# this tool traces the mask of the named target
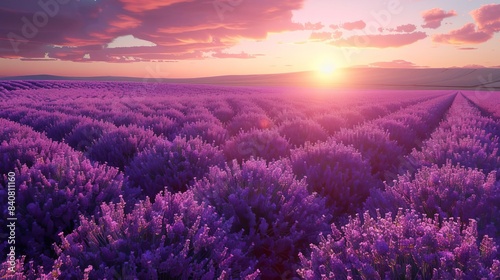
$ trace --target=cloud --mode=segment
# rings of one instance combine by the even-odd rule
[[[137,27],[140,26],[141,22],[137,19],[133,17],[126,15],[118,15],[117,14],[116,19],[110,21],[108,29],[108,32],[112,33],[117,32],[124,29],[132,29]]]
[[[0,17],[2,21],[0,32],[5,39],[0,41],[0,58],[39,58],[48,53],[49,57],[63,60],[125,62],[141,60],[160,60],[203,59],[203,53],[212,51],[221,53],[244,39],[257,40],[264,40],[269,33],[276,33],[297,30],[316,30],[323,27],[321,23],[310,23],[300,24],[292,22],[292,11],[300,9],[305,0],[272,0],[252,2],[248,1],[220,1],[227,6],[216,6],[213,1],[177,0],[143,0],[72,1],[62,4],[55,0],[44,0],[36,3],[57,3],[50,8],[24,1],[5,1],[0,8]],[[116,39],[128,35],[143,41],[151,42],[148,47],[135,44],[110,49],[105,47]]]
[[[448,12],[438,8],[434,8],[429,10],[422,12],[422,16],[424,20],[425,24],[421,27],[436,29],[440,27],[442,22],[445,18],[456,16],[457,14],[453,9]]]
[[[211,54],[211,57],[218,58],[234,58],[245,59],[254,58],[258,56],[262,56],[262,54],[252,55],[253,54],[248,54],[244,52],[233,54],[235,53],[227,53],[221,52],[218,52]]]
[[[319,30],[323,28],[325,26],[320,22],[315,23],[307,22],[306,23],[302,25],[304,30]]]
[[[332,39],[337,39],[341,37],[342,36],[342,32],[340,31],[335,31],[333,32],[312,32],[309,38],[309,41],[317,42],[321,42],[328,41]]]
[[[471,14],[476,23],[479,30],[492,33],[500,31],[500,4],[488,4],[490,5],[485,5],[476,10],[471,11]]]
[[[309,38],[310,41],[314,41],[318,42],[331,40],[332,36],[332,33],[330,32],[312,32]]]
[[[410,33],[416,31],[417,27],[416,25],[412,24],[403,24],[405,25],[400,25],[395,28],[387,28],[379,27],[378,30],[381,34],[382,33],[385,31],[401,33]]]
[[[475,50],[478,48],[470,47],[461,47],[456,49],[460,50]]]
[[[341,39],[331,42],[331,44],[336,46],[343,47],[368,48],[380,48],[399,47],[412,44],[427,37],[427,34],[423,32],[415,32],[411,33],[397,34],[363,35],[356,35],[349,37],[345,39]]]
[[[338,39],[342,37],[343,33],[340,31],[335,31],[331,33],[331,37],[334,39]]]
[[[483,43],[493,38],[494,34],[495,33],[500,31],[500,17],[498,16],[500,13],[500,4],[491,4],[487,5],[484,5],[477,9],[470,12],[470,13],[476,23],[468,23],[458,29],[453,30],[446,34],[438,34],[433,36],[433,40],[434,42],[459,45],[464,44],[478,44]]]
[[[123,3],[124,5],[124,9],[133,12],[141,12],[158,9],[158,8],[165,7],[175,4],[180,3],[186,2],[190,2],[191,1],[181,0],[164,0],[148,1],[126,0],[120,0],[119,2]]]
[[[469,23],[458,29],[453,30],[446,34],[437,34],[433,36],[432,40],[437,43],[454,44],[458,45],[465,44],[477,44],[485,42],[491,39],[493,35],[491,32],[475,30],[477,29],[473,23]]]
[[[421,66],[418,66],[415,64],[414,63],[403,60],[392,60],[394,61],[384,62],[378,62],[370,63],[369,65],[370,67],[383,68],[421,68]]]
[[[360,20],[352,22],[347,22],[343,24],[342,23],[342,28],[346,29],[344,30],[350,30],[348,31],[355,30],[360,30],[365,28],[366,27],[366,23],[364,21]]]
[[[126,36],[122,36],[116,38],[105,47],[109,48],[127,47],[148,46],[157,46],[154,43],[136,38],[132,35],[128,35]]]
[[[404,24],[406,25],[401,25],[396,27],[394,30],[394,31],[399,32],[410,33],[415,31],[417,27],[413,24]]]

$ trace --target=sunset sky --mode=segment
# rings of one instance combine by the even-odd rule
[[[45,0],[35,1],[1,0],[0,8],[0,76],[43,74],[70,76],[123,76],[153,78],[166,78],[290,72],[316,70],[327,67],[348,67],[359,66],[382,67],[500,67],[500,5],[489,1],[472,0],[442,1],[420,0],[356,0],[350,1],[328,0],[81,0]]]

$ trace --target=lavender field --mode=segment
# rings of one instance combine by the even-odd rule
[[[118,82],[52,81],[0,81],[0,197],[2,208],[0,246],[2,279],[500,279],[500,92],[436,90],[357,90],[220,86]],[[15,217],[15,257],[10,258],[12,232],[8,232],[9,218]],[[14,177],[15,188],[6,188]],[[13,260],[16,268],[14,273],[9,270]],[[14,190],[15,201],[8,200]]]

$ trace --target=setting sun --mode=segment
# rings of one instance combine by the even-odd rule
[[[339,81],[339,69],[333,59],[328,58],[319,60],[314,67],[315,71],[314,78],[314,82],[316,86],[330,86],[334,83]]]
[[[322,75],[326,75],[327,76],[332,75],[336,68],[334,64],[332,63],[327,62],[327,63],[322,64],[319,69],[319,71]]]

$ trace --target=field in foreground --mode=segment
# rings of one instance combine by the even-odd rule
[[[2,254],[0,273],[15,278],[78,279],[325,279],[500,279],[498,247],[500,240],[500,121],[500,92],[332,90],[283,89],[189,85],[95,82],[0,81],[0,196],[2,208],[0,247]],[[10,249],[7,219],[12,216],[10,205],[15,207],[15,274],[9,272],[10,264],[7,258]],[[15,176],[16,202],[9,205],[7,184]]]

